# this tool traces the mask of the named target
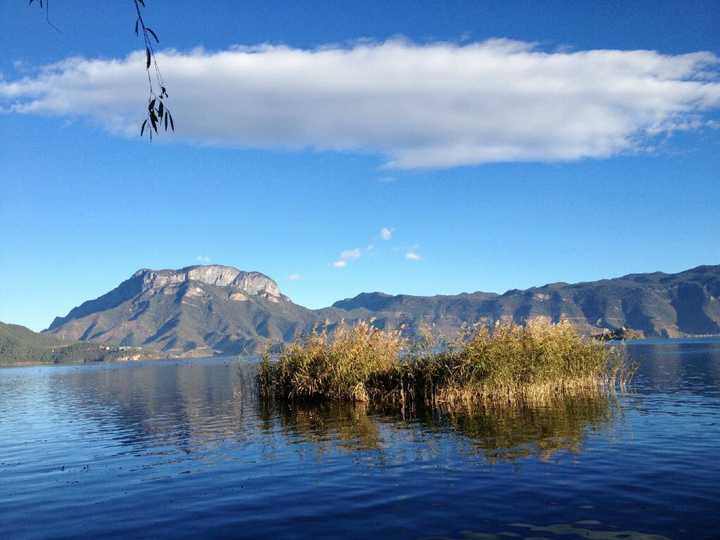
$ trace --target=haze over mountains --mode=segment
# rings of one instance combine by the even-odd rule
[[[381,293],[366,293],[337,302],[328,308],[312,310],[296,304],[283,294],[272,279],[258,272],[244,272],[228,266],[210,265],[170,270],[140,270],[107,294],[76,307],[65,316],[56,318],[46,332],[66,340],[78,340],[155,349],[163,355],[182,356],[253,353],[270,344],[285,343],[322,324],[334,325],[343,320],[373,319],[377,326],[388,328],[402,327],[411,335],[421,322],[430,324],[438,334],[453,334],[465,323],[493,323],[499,320],[510,320],[521,323],[538,316],[547,317],[554,321],[569,320],[584,333],[595,334],[605,329],[627,328],[639,331],[646,337],[671,337],[720,334],[720,266],[703,266],[675,274],[657,272],[576,284],[556,283],[523,290],[510,290],[503,294],[479,292],[440,296],[389,295]]]

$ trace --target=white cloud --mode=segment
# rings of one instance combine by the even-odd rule
[[[392,168],[444,167],[506,161],[561,161],[605,157],[652,146],[652,137],[681,129],[694,130],[707,124],[703,114],[720,106],[719,58],[708,51],[674,56],[646,50],[543,51],[528,43],[500,39],[458,44],[442,42],[420,45],[401,40],[309,49],[265,45],[210,52],[199,49],[188,52],[164,51],[157,56],[170,90],[170,102],[180,138],[203,144],[261,148],[314,149],[372,152],[384,156]],[[125,58],[107,60],[72,58],[37,70],[34,75],[11,80],[0,77],[0,112],[88,117],[112,132],[136,137],[145,101],[144,53],[136,52]]]
[[[293,273],[288,276],[288,279],[291,281],[298,281],[302,279],[302,277],[301,275],[297,273]]]
[[[387,241],[392,239],[392,237],[394,230],[393,228],[385,227],[383,227],[380,232],[380,236],[382,239]]]
[[[201,255],[196,257],[197,262],[204,265],[209,264],[211,261],[210,257]]]
[[[342,251],[340,255],[340,259],[345,260],[354,260],[360,258],[361,254],[361,250],[360,248],[356,248],[354,249]]]
[[[348,262],[359,259],[362,254],[362,250],[359,248],[353,248],[355,249],[345,250],[341,252],[339,257],[336,261],[332,263],[334,267],[338,268],[342,268],[346,267]]]
[[[418,261],[422,260],[422,256],[417,253],[416,251],[412,250],[405,253],[405,258],[408,260],[414,261]]]

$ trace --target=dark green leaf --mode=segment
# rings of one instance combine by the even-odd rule
[[[149,69],[151,64],[151,53],[149,47],[146,47],[146,69]]]
[[[151,125],[155,132],[157,133],[157,125],[158,119],[154,111],[152,109],[150,112],[150,119]]]
[[[151,112],[155,111],[154,110],[154,106],[156,102],[156,99],[154,98],[149,102],[148,109]]]
[[[167,116],[169,116],[171,128],[174,133],[175,128],[174,126],[174,122],[172,117],[170,113],[168,111]]]
[[[157,36],[153,30],[151,28],[147,27],[146,28],[147,32],[151,34],[157,43],[159,43],[159,40]]]
[[[164,122],[164,126],[166,132],[168,128],[168,121],[169,113],[165,115]]]
[[[136,19],[135,27],[134,32],[135,30],[136,35],[138,35],[139,27],[139,19],[140,18]]]
[[[164,105],[162,101],[161,101],[158,108],[158,117],[161,118],[162,118],[164,110]]]
[[[147,124],[147,119],[145,119],[141,127],[141,131],[140,135],[142,136],[144,133],[145,128]]]

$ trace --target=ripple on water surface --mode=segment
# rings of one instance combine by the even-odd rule
[[[467,412],[419,411],[404,418],[396,412],[357,406],[292,407],[259,403],[253,391],[253,366],[242,360],[229,359],[84,366],[0,369],[0,538],[144,538],[153,537],[404,538],[498,539],[503,538],[570,538],[647,540],[718,537],[720,498],[720,341],[628,345],[628,353],[641,364],[632,393],[569,399],[541,407]]]

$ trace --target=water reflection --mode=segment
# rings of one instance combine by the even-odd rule
[[[373,408],[363,404],[336,404],[310,405],[261,402],[255,391],[253,365],[228,362],[224,365],[148,365],[140,369],[126,368],[89,372],[81,370],[71,371],[50,385],[50,400],[66,405],[70,397],[76,411],[104,431],[113,432],[116,441],[142,451],[149,446],[174,446],[188,454],[203,446],[216,445],[228,440],[241,444],[256,436],[269,446],[277,442],[270,434],[280,433],[287,444],[310,444],[319,455],[331,450],[383,452],[384,448],[408,437],[425,440],[430,453],[435,436],[452,437],[489,462],[510,461],[531,457],[547,460],[560,451],[581,453],[586,435],[590,432],[609,429],[620,415],[616,398],[599,393],[554,400],[541,406],[479,407],[471,410],[421,409],[409,413],[393,409]]]
[[[561,450],[580,454],[587,433],[610,429],[619,417],[620,407],[615,396],[597,393],[554,400],[541,406],[481,407],[471,410],[428,408],[415,411],[411,414],[391,409],[378,409],[362,404],[332,404],[314,405],[277,403],[261,405],[264,430],[273,432],[278,422],[283,432],[289,439],[312,444],[322,450],[332,446],[352,451],[381,450],[404,432],[413,431],[424,438],[431,449],[434,434],[460,438],[468,450],[480,455],[488,462],[511,461],[532,457],[547,460]]]
[[[524,406],[484,408],[471,411],[426,411],[420,421],[429,429],[449,427],[471,440],[488,461],[514,460],[533,456],[547,461],[558,451],[567,451],[578,454],[582,451],[587,433],[610,429],[619,417],[620,408],[616,396],[599,393],[590,393],[585,395],[567,397],[550,401],[541,406]]]
[[[298,442],[311,443],[321,451],[331,446],[353,451],[382,450],[384,442],[379,422],[371,417],[366,404],[345,404],[333,403],[312,405],[277,403],[260,403],[259,408],[264,430],[268,432],[275,430],[279,424],[281,430],[290,442]]]
[[[113,430],[117,440],[131,446],[170,444],[189,452],[196,446],[218,443],[229,439],[238,442],[277,430],[291,443],[299,441],[316,445],[319,451],[330,446],[347,450],[381,450],[404,432],[415,431],[414,436],[431,439],[433,433],[455,436],[469,443],[490,462],[531,457],[548,459],[561,450],[580,453],[586,434],[611,429],[622,415],[615,397],[599,394],[557,400],[540,407],[482,408],[471,410],[420,409],[410,414],[358,405],[331,404],[312,406],[260,403],[254,385],[256,365],[229,360],[224,361],[164,363],[92,368],[58,368],[57,376],[49,377],[47,390],[49,401],[86,417],[101,429]],[[628,354],[640,362],[635,391],[688,391],[705,395],[717,395],[720,391],[720,347],[699,343],[672,343],[628,345]],[[20,382],[37,384],[34,378],[24,377]]]
[[[0,498],[3,502],[0,537],[48,538],[239,537],[366,537],[531,538],[660,539],[634,530],[675,538],[711,538],[720,501],[717,445],[720,438],[720,346],[670,343],[656,346],[628,346],[628,353],[642,363],[632,395],[589,395],[551,402],[544,406],[463,410],[422,409],[410,412],[353,405],[328,404],[314,407],[259,402],[254,387],[255,366],[239,359],[223,359],[0,370]]]
[[[587,520],[571,524],[555,524],[547,526],[541,526],[522,523],[511,524],[509,530],[496,533],[487,533],[467,531],[462,531],[458,537],[438,536],[428,537],[422,540],[506,540],[510,538],[516,538],[524,540],[539,540],[553,538],[580,538],[592,540],[670,540],[667,536],[651,534],[628,530],[607,530],[601,529],[602,523],[595,520]]]
[[[716,340],[685,340],[629,343],[626,347],[627,354],[641,366],[635,377],[635,388],[641,391],[686,392],[704,396],[720,397],[720,343]]]

